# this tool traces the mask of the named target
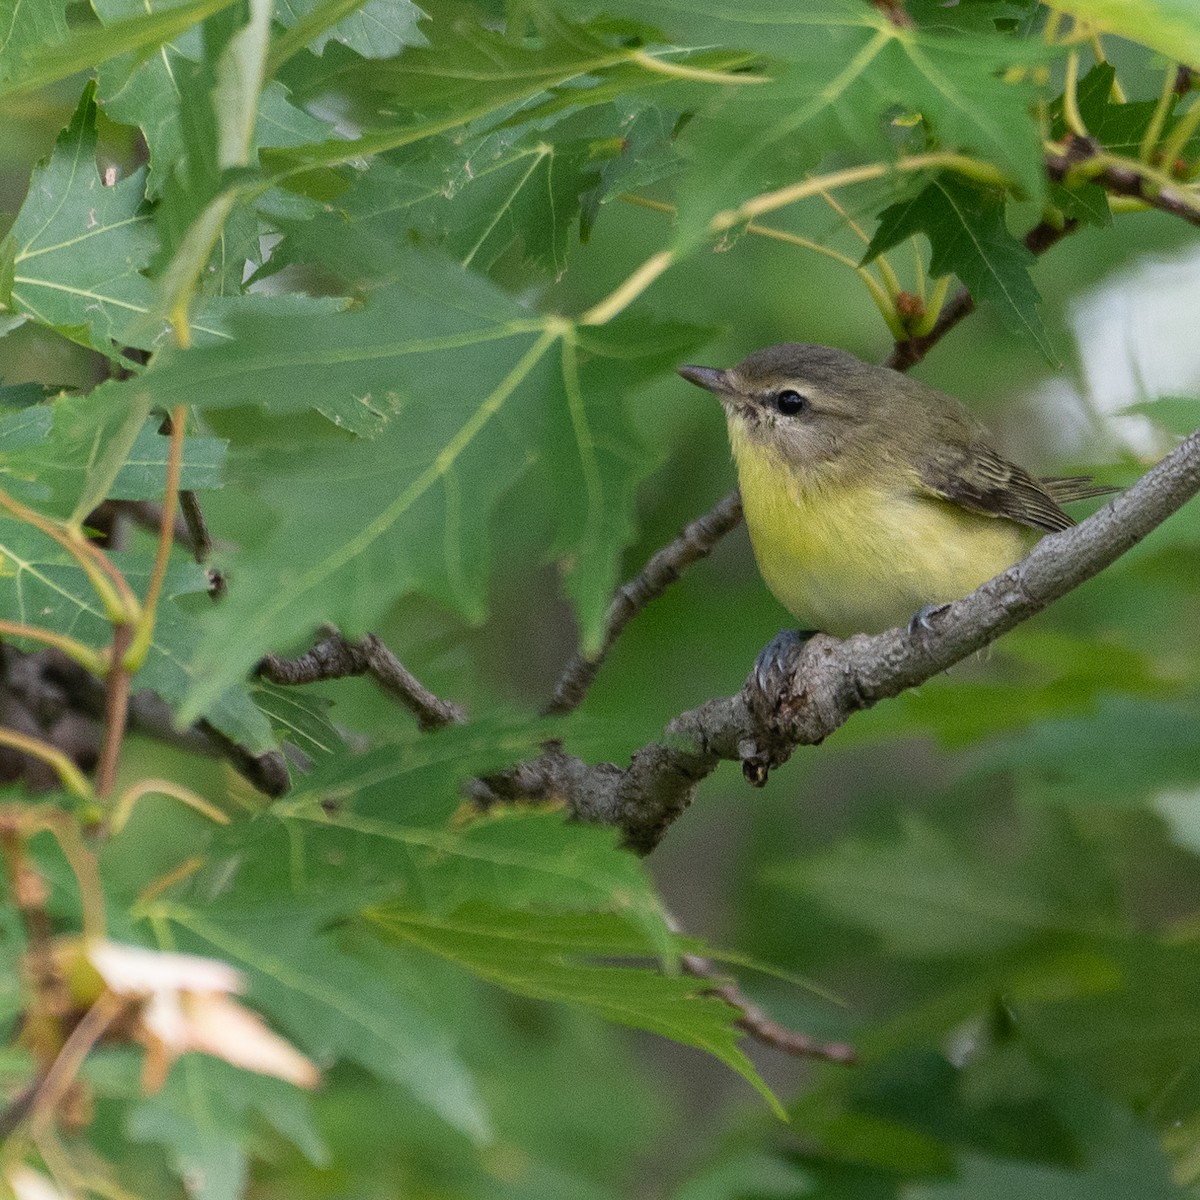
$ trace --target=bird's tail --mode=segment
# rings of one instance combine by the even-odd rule
[[[1042,477],[1040,482],[1048,494],[1058,503],[1066,503],[1111,494],[1122,490],[1115,486],[1096,484],[1091,476],[1073,476],[1071,477]]]

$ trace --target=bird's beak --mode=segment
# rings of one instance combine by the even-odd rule
[[[719,369],[702,366],[688,365],[677,366],[677,372],[686,380],[719,396],[728,396],[732,390],[725,371]]]

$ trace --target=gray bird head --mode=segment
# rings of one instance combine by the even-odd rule
[[[736,450],[742,437],[767,448],[793,464],[828,461],[853,450],[855,443],[869,438],[874,423],[869,421],[872,412],[890,401],[900,375],[866,363],[845,351],[813,344],[785,343],[754,352],[734,367],[725,370],[689,364],[677,368],[683,378],[714,393],[724,406]]]

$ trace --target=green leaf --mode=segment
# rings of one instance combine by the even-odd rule
[[[366,58],[386,58],[398,54],[404,47],[426,45],[426,39],[418,28],[418,22],[424,15],[421,9],[410,0],[340,0],[336,7],[353,9],[332,24],[323,24],[320,19],[322,12],[335,7],[324,0],[278,0],[274,18],[290,29],[308,30],[315,24],[308,46],[313,53],[321,55],[330,40],[338,42]]]
[[[17,485],[5,484],[11,492],[41,500],[54,496],[60,503],[50,506],[67,514],[77,507],[76,498],[82,493],[89,469],[88,452],[97,450],[103,432],[89,428],[87,438],[71,428],[73,421],[61,415],[72,403],[67,398],[53,405],[41,405],[0,418],[0,476],[9,476]],[[162,500],[170,440],[159,432],[159,421],[153,420],[143,426],[121,458],[111,484],[103,490],[106,497],[125,500]],[[181,489],[196,491],[221,487],[226,443],[211,437],[187,437],[184,442],[180,481]],[[85,515],[97,505],[89,500],[84,502]],[[36,480],[34,486],[23,485],[26,480]]]
[[[1032,338],[1049,362],[1057,362],[1037,307],[1040,297],[1027,271],[1035,256],[1010,234],[1005,223],[1003,198],[997,193],[947,177],[933,181],[913,199],[894,205],[879,215],[879,226],[863,258],[864,264],[916,233],[925,233],[931,245],[930,271],[934,276],[954,272],[977,300],[993,303],[1009,329]]]
[[[1154,49],[1166,56],[1169,60],[1200,68],[1200,29],[1192,0],[1065,0],[1056,7],[1093,25],[1100,31],[1107,31]]]
[[[1184,437],[1200,428],[1200,399],[1188,397],[1161,397],[1133,405],[1122,410],[1123,413],[1144,415],[1169,432]]]
[[[521,995],[583,1006],[616,1023],[652,1032],[709,1052],[750,1082],[779,1116],[785,1115],[782,1106],[735,1043],[742,1034],[736,1023],[741,1013],[714,995],[698,994],[694,980],[679,976],[671,977],[634,967],[588,965],[586,956],[601,954],[607,959],[642,955],[648,948],[638,939],[630,939],[625,924],[606,914],[518,914],[479,906],[449,919],[433,918],[397,905],[374,909],[367,915],[382,933],[401,944],[411,944],[452,961],[489,981]]]
[[[590,908],[615,911],[641,931],[642,940],[669,961],[677,953],[660,902],[638,860],[617,846],[613,830],[567,822],[559,811],[500,808],[467,821],[457,816],[464,782],[535,754],[547,727],[523,719],[474,719],[469,726],[442,730],[435,739],[419,734],[355,755],[327,756],[274,810],[280,816],[314,825],[313,836],[322,828],[335,828],[386,855],[410,854],[414,874],[410,887],[434,913],[450,913],[463,904],[485,900],[517,907],[550,905],[568,909]]]
[[[252,695],[257,708],[266,715],[277,739],[295,747],[314,761],[346,749],[346,743],[342,734],[332,722],[328,714],[333,704],[332,700],[308,690],[302,691],[294,687],[282,687],[260,680],[253,688]]]
[[[0,408],[9,409],[24,409],[41,403],[56,394],[57,389],[51,386],[30,382],[16,385],[0,385]]]
[[[794,1163],[761,1150],[747,1150],[724,1158],[714,1166],[709,1166],[671,1193],[671,1200],[728,1200],[732,1196],[752,1195],[758,1200],[796,1200],[807,1195],[820,1196],[816,1182],[812,1175]]]
[[[345,415],[352,429],[361,410],[394,415],[370,442],[328,438],[273,450],[267,474],[252,457],[243,484],[279,520],[254,550],[256,566],[206,619],[212,639],[194,666],[205,681],[184,714],[192,715],[273,646],[301,636],[325,619],[356,630],[370,626],[394,598],[419,589],[475,622],[483,618],[489,559],[489,515],[501,496],[533,462],[553,463],[551,509],[558,532],[554,550],[565,558],[589,644],[595,644],[629,530],[634,487],[648,463],[633,441],[624,413],[625,392],[697,340],[695,330],[633,321],[617,330],[578,336],[587,360],[555,354],[555,343],[572,334],[559,319],[534,316],[452,262],[408,251],[392,260],[403,282],[375,289],[360,309],[330,315],[327,304],[305,315],[301,303],[231,315],[235,341],[162,356],[137,382],[137,391],[165,409],[188,403],[207,408],[254,404],[280,414],[308,407]],[[380,586],[359,586],[367,574]]]
[[[1087,181],[1069,189],[1058,183],[1051,183],[1049,190],[1049,201],[1067,217],[1101,229],[1108,226],[1113,222],[1107,194],[1100,185]]]
[[[846,921],[877,933],[891,951],[903,956],[932,957],[965,953],[988,953],[1052,930],[1104,932],[1113,928],[1110,920],[1066,902],[1033,871],[1017,872],[1010,866],[964,852],[936,828],[913,814],[903,819],[900,839],[886,842],[842,841],[828,853],[777,873],[777,880],[801,888]]]
[[[1016,770],[1028,797],[1043,802],[1084,806],[1139,805],[1158,789],[1186,787],[1200,780],[1200,748],[1188,732],[1197,716],[1192,700],[1169,702],[1159,698],[1119,697],[1105,700],[1093,716],[1040,722],[1017,738],[1001,741],[981,754],[974,765],[981,771]],[[1132,756],[1122,748],[1137,745],[1138,754]]]
[[[205,59],[180,87],[181,126],[187,153],[168,180],[156,216],[163,243],[155,267],[158,278],[154,308],[146,323],[169,322],[174,328],[177,340],[190,345],[187,330],[197,291],[233,210],[257,178],[252,171],[260,98],[264,83],[274,0],[248,0],[248,20],[240,24],[237,12],[216,16],[206,28]]]
[[[62,40],[67,34],[66,8],[67,0],[48,0],[42,3],[28,3],[23,0],[0,0],[0,81],[7,79],[28,55],[48,45]]]
[[[1098,63],[1078,82],[1077,99],[1080,116],[1090,136],[1114,153],[1140,159],[1144,138],[1158,112],[1159,104],[1153,100],[1115,102],[1113,98],[1113,86],[1116,75],[1115,69],[1110,63]],[[1162,122],[1158,138],[1159,144],[1168,137],[1181,120],[1177,112],[1182,97],[1176,93],[1169,96],[1166,110],[1156,118]],[[1062,111],[1063,106],[1061,97],[1051,105],[1053,137],[1060,139],[1068,132]],[[1200,131],[1195,131],[1181,149],[1184,157],[1190,157],[1200,149]]]
[[[165,1147],[174,1172],[187,1183],[188,1194],[200,1200],[240,1200],[244,1195],[249,1154],[245,1133],[255,1116],[296,1145],[312,1162],[324,1165],[329,1154],[314,1124],[307,1095],[282,1081],[236,1069],[216,1058],[195,1054],[184,1057],[171,1071],[162,1090],[153,1096],[140,1095],[135,1083],[126,1087],[131,1102],[126,1121],[127,1134],[134,1142],[153,1142]]]
[[[162,46],[210,16],[230,6],[238,0],[193,0],[156,13],[116,22],[102,30],[88,25],[72,30],[61,40],[50,44],[42,43],[29,48],[7,82],[0,82],[0,96],[39,88],[82,71],[91,70],[110,59],[135,51],[146,52]]]
[[[139,171],[106,187],[96,166],[96,108],[93,85],[88,86],[69,127],[58,137],[52,155],[34,169],[30,190],[11,230],[14,270],[8,302],[37,320],[107,354],[130,342],[133,324],[150,310],[152,287],[140,271],[148,264],[156,243],[151,216],[144,202],[144,172]],[[132,343],[148,348],[152,340],[143,339]]]
[[[1161,698],[1177,689],[1150,655],[1096,636],[1078,637],[1025,626],[1002,639],[985,679],[942,679],[937,686],[911,691],[875,711],[855,729],[847,729],[846,741],[884,739],[919,731],[932,732],[944,747],[961,747],[1001,733],[1011,733],[1044,721],[1071,715],[1092,715],[1116,691]]]
[[[681,48],[716,45],[756,51],[763,56],[753,74],[770,82],[742,82],[695,104],[700,111],[679,139],[693,166],[682,185],[677,245],[686,247],[703,242],[710,217],[755,195],[797,180],[829,156],[892,159],[897,145],[895,117],[918,117],[938,147],[975,155],[997,166],[1032,196],[1039,196],[1044,184],[1038,135],[1028,109],[1029,95],[1023,86],[1003,82],[1004,69],[1040,53],[1033,44],[1002,37],[898,26],[881,12],[849,0],[830,0],[798,6],[785,0],[761,0],[749,6],[690,5],[668,0],[601,7],[659,27],[668,41]],[[569,6],[574,13],[600,7],[586,1]]]
[[[204,912],[177,903],[158,907],[153,914],[194,935],[201,951],[235,963],[249,974],[252,998],[277,1017],[301,1046],[318,1059],[347,1057],[377,1074],[401,1084],[453,1126],[480,1143],[489,1139],[490,1126],[469,1071],[454,1052],[445,1031],[349,957],[339,953],[334,945],[307,922],[319,917],[319,911],[288,904],[276,911],[260,906],[252,923],[241,916],[227,929]]]
[[[601,329],[583,329],[562,344],[563,404],[551,406],[545,453],[555,496],[581,496],[586,503],[562,507],[554,550],[565,560],[565,588],[579,618],[584,652],[595,652],[602,642],[608,605],[617,585],[621,551],[634,537],[635,488],[657,462],[657,456],[642,448],[636,440],[627,413],[626,396],[659,371],[669,371],[708,337],[708,332],[684,325],[653,324],[641,317],[618,320]],[[574,447],[574,454],[552,453],[552,447]]]
[[[509,115],[519,104],[563,84],[586,81],[590,75],[631,59],[629,49],[615,48],[540,4],[528,6],[537,17],[537,43],[505,36],[490,29],[452,7],[438,0],[423,6],[433,18],[430,47],[410,46],[401,55],[384,63],[368,63],[354,73],[365,88],[369,86],[385,108],[402,105],[406,115],[382,128],[367,129],[359,138],[329,142],[264,154],[264,164],[278,172],[351,162],[405,146],[479,122]],[[318,75],[311,82],[314,92],[321,90],[322,81]],[[587,103],[587,87],[579,88],[580,103]]]
[[[435,159],[424,153],[409,163],[375,159],[345,192],[312,219],[282,219],[287,236],[265,269],[272,273],[293,264],[321,261],[352,288],[394,273],[396,253],[381,253],[381,247],[401,247],[408,241],[442,246],[466,267],[485,272],[505,257],[561,275],[565,269],[569,235],[581,211],[581,196],[599,183],[604,135],[619,133],[619,125],[607,111],[603,122],[591,121],[576,127],[579,136],[569,136],[565,128],[551,141],[539,130],[531,134],[510,128],[467,139],[437,139]]]
[[[211,109],[212,101],[208,95],[196,95],[194,81],[204,47],[200,29],[190,29],[163,45],[156,54],[129,53],[100,65],[97,95],[109,117],[141,128],[150,153],[147,195],[151,200],[160,197],[170,176],[188,152],[190,134],[183,114],[187,104],[200,103]],[[288,90],[278,80],[270,80],[262,90],[254,135],[255,146],[288,146],[310,142],[328,135],[328,125],[290,103]],[[161,8],[162,0],[96,0],[97,15],[108,25]]]

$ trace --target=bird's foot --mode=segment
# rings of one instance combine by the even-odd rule
[[[915,635],[919,632],[925,635],[931,635],[935,630],[929,618],[944,611],[949,608],[949,603],[924,605],[913,616],[908,623],[907,630],[910,636]]]
[[[817,631],[789,629],[779,632],[757,657],[753,673],[754,684],[765,699],[772,700],[780,695],[786,682],[791,676],[795,657],[807,642],[815,635]]]
[[[787,760],[792,747],[784,742],[775,743],[767,731],[791,695],[790,681],[794,673],[796,660],[805,645],[817,632],[809,630],[783,630],[759,653],[747,685],[747,699],[762,720],[766,741],[761,745],[752,739],[738,747],[744,776],[753,786],[761,787],[766,784],[770,771]]]

